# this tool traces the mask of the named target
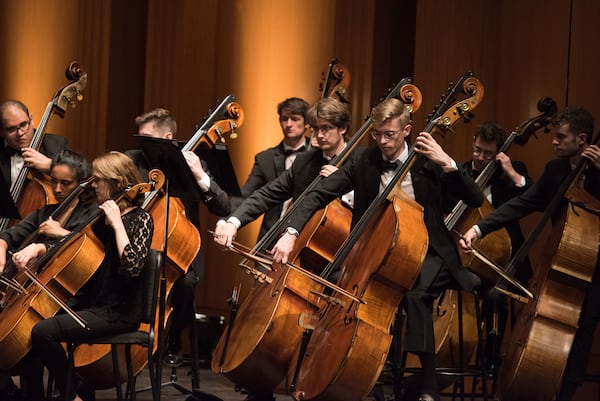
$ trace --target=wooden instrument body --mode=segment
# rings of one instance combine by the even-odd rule
[[[384,365],[391,341],[390,328],[404,293],[411,288],[418,275],[428,247],[428,235],[422,218],[422,207],[410,199],[394,197],[393,202],[376,213],[358,242],[354,245],[344,262],[339,285],[360,297],[367,304],[358,304],[340,297],[341,303],[331,303],[319,313],[319,322],[312,335],[295,384],[296,388],[294,395],[297,399],[316,400],[360,400],[367,395],[375,383]],[[288,376],[288,383],[292,382],[296,364],[292,364]]]
[[[508,354],[499,367],[497,399],[510,401],[531,400],[548,401],[553,399],[560,383],[575,333],[587,286],[591,279],[595,268],[598,255],[598,238],[600,238],[600,222],[598,217],[580,208],[568,206],[563,212],[559,223],[555,224],[551,236],[546,245],[546,249],[556,249],[556,253],[548,253],[538,268],[534,270],[534,276],[531,281],[531,289],[537,297],[524,306],[514,325],[509,341]],[[585,202],[588,207],[600,209],[600,201],[576,185],[572,185],[566,195],[568,199]]]

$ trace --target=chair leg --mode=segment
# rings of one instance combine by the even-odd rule
[[[127,387],[130,401],[136,401],[136,396],[135,385],[136,377],[134,376],[132,364],[131,353],[131,344],[126,344],[125,349],[127,369],[128,382]]]
[[[123,396],[121,382],[119,365],[117,348],[117,344],[111,344],[111,352],[113,368],[114,377],[115,383],[115,387],[117,394],[117,401],[124,401]]]
[[[72,401],[70,395],[72,392],[73,385],[74,365],[75,364],[74,359],[74,353],[76,346],[74,343],[68,342],[67,345],[67,371],[65,387],[65,392],[63,395],[63,399],[66,401]]]
[[[481,374],[482,395],[484,401],[488,401],[487,384],[487,374],[485,368],[486,364],[485,355],[485,350],[483,346],[483,337],[481,324],[482,320],[481,310],[479,301],[479,297],[477,291],[473,292],[474,299],[476,316],[477,326],[478,343],[476,351],[476,361],[477,365],[480,370]],[[473,396],[472,400],[474,399],[475,389],[475,379],[473,382],[473,388],[472,392]]]

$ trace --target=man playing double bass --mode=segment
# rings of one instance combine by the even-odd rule
[[[39,152],[29,147],[34,133],[33,119],[26,105],[17,100],[8,100],[0,104],[1,136],[2,140],[0,144],[0,168],[6,183],[11,186],[23,166],[30,167],[46,174],[50,172],[52,157],[68,147],[67,141],[64,137],[46,133]]]
[[[450,209],[452,205],[448,195],[462,199],[471,207],[479,207],[482,202],[482,195],[470,176],[451,159],[429,133],[420,133],[416,141],[417,152],[428,160],[422,166],[412,169],[401,184],[403,191],[424,207],[424,218],[429,237],[429,248],[420,274],[413,289],[405,294],[404,303],[407,313],[406,351],[417,353],[422,363],[424,380],[420,399],[424,401],[439,401],[438,388],[434,372],[435,347],[432,316],[433,302],[445,288],[457,283],[466,289],[474,289],[479,280],[462,267],[456,246],[443,221],[443,212]],[[336,197],[354,188],[354,202],[353,225],[358,222],[371,203],[390,181],[394,174],[395,162],[401,163],[407,159],[409,146],[405,139],[411,134],[410,111],[400,100],[393,98],[384,101],[371,110],[373,125],[372,136],[378,146],[369,148],[359,153],[337,171],[320,182],[315,189],[308,193],[288,222],[288,228],[273,249],[273,257],[276,262],[286,262],[296,240],[293,230],[300,231],[314,212],[323,207]]]
[[[535,211],[544,211],[563,181],[582,158],[591,160],[584,174],[583,188],[595,197],[600,199],[600,147],[590,144],[594,129],[594,119],[590,112],[582,108],[567,109],[555,118],[556,131],[552,142],[557,159],[548,162],[539,180],[523,194],[507,202],[467,231],[459,243],[465,252],[470,252],[472,243],[489,233],[503,227],[509,222],[526,216]],[[597,261],[592,281],[588,287],[585,300],[580,314],[578,326],[569,355],[563,377],[563,382],[556,401],[567,401],[571,399],[577,387],[583,383],[595,328],[600,316],[600,272]]]
[[[47,205],[31,213],[20,222],[0,233],[0,273],[8,278],[12,277],[11,273],[15,273],[15,266],[10,266],[11,270],[7,270],[7,257],[8,251],[26,258],[31,256],[33,249],[26,246],[19,251],[28,236],[37,230],[37,234],[30,240],[39,243],[44,242],[49,246],[89,219],[98,209],[91,190],[84,190],[73,203],[73,209],[65,213],[64,219],[53,219],[49,217],[59,206],[78,186],[82,181],[90,176],[91,172],[89,164],[85,158],[79,154],[70,150],[64,150],[53,158],[50,169],[53,193],[59,204]],[[43,367],[39,361],[26,355],[13,371],[15,372],[0,371],[0,400],[8,399],[10,393],[16,391],[10,380],[11,373],[21,373],[21,395],[28,400],[44,400],[44,394],[43,383],[39,380],[31,380],[42,377],[41,371]]]
[[[324,98],[311,105],[306,113],[306,118],[314,133],[314,137],[318,144],[318,149],[312,149],[298,154],[293,164],[276,178],[254,192],[225,220],[218,221],[215,230],[215,242],[220,245],[229,245],[235,237],[239,228],[255,220],[262,214],[288,199],[297,199],[319,174],[326,176],[337,170],[335,166],[328,164],[330,160],[341,152],[345,146],[345,135],[350,124],[350,114],[345,105],[334,98]],[[273,394],[256,394],[251,392],[246,401],[270,401],[274,400]],[[351,207],[351,195],[342,200]]]

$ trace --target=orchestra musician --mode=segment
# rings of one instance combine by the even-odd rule
[[[73,203],[74,207],[66,212],[67,216],[55,220],[50,217],[62,202],[78,187],[79,183],[90,176],[91,170],[88,162],[82,155],[70,150],[63,150],[52,159],[50,174],[54,196],[59,203],[45,206],[31,213],[18,223],[0,233],[0,273],[5,271],[7,252],[16,253],[30,235],[37,232],[32,242],[42,242],[50,244],[62,238],[90,218],[99,209],[91,190],[83,190]],[[43,384],[41,380],[43,366],[39,360],[35,360],[28,355],[14,368],[9,372],[0,372],[0,400],[17,399],[34,400],[45,400]],[[17,390],[10,379],[11,374],[21,374],[20,383],[21,389]]]
[[[600,147],[591,144],[594,127],[594,119],[590,112],[582,108],[573,108],[565,110],[557,116],[554,123],[556,130],[552,142],[557,158],[548,162],[539,180],[523,194],[508,201],[467,231],[459,242],[465,252],[470,252],[472,243],[489,233],[503,227],[510,221],[517,220],[535,211],[544,211],[559,186],[582,157],[591,161],[584,173],[583,188],[600,200]],[[587,289],[586,296],[580,315],[577,329],[569,355],[563,377],[563,382],[556,401],[567,401],[571,399],[577,387],[583,382],[593,340],[594,331],[600,316],[600,270],[597,262],[592,281]]]
[[[26,105],[17,100],[7,100],[0,104],[0,118],[2,123],[0,147],[0,168],[5,181],[9,185],[13,184],[23,166],[32,168],[46,174],[50,172],[52,158],[62,150],[69,147],[66,138],[51,134],[45,134],[39,151],[29,147],[34,133],[34,120]]]
[[[506,131],[497,123],[489,121],[482,123],[476,127],[473,144],[473,158],[461,165],[475,180],[490,162],[497,162],[500,168],[496,170],[483,190],[484,195],[493,207],[497,208],[510,199],[521,194],[531,186],[533,182],[529,176],[526,165],[520,161],[511,160],[507,154],[498,151],[506,140]],[[482,311],[488,331],[488,338],[486,344],[486,362],[494,368],[498,360],[497,355],[501,344],[508,315],[508,304],[506,296],[492,286],[484,291],[482,298]],[[521,246],[525,239],[518,221],[509,221],[506,226],[510,239],[513,256]],[[524,262],[518,266],[514,274],[516,279],[525,284],[530,279],[532,272],[529,260],[527,257]]]
[[[172,309],[165,361],[173,367],[182,364],[181,345],[181,331],[193,321],[195,287],[202,281],[204,268],[204,253],[202,247],[187,272],[174,283],[171,299]],[[192,150],[182,153],[202,192],[202,201],[207,207],[210,212],[220,217],[229,215],[230,209],[230,202],[227,194],[211,176],[206,164]],[[162,108],[158,108],[136,117],[135,121],[138,126],[138,135],[168,139],[175,139],[177,130],[176,120],[168,110]],[[150,166],[142,151],[138,149],[125,151],[127,155],[132,159],[139,170],[142,178],[146,179]],[[188,220],[200,231],[200,207],[197,201],[182,200]]]
[[[456,246],[443,221],[443,212],[450,210],[449,194],[462,199],[471,207],[479,207],[482,202],[482,195],[470,176],[448,156],[430,134],[423,132],[418,135],[415,145],[418,153],[429,160],[421,167],[411,170],[402,183],[402,187],[408,196],[415,198],[424,208],[424,218],[429,236],[429,249],[420,274],[413,289],[405,294],[404,303],[408,317],[405,347],[407,351],[418,353],[423,369],[424,380],[420,399],[424,401],[439,400],[438,388],[434,372],[435,347],[432,316],[433,301],[438,297],[442,290],[455,283],[468,290],[478,285],[479,279],[462,267]],[[373,125],[372,136],[378,146],[366,149],[351,159],[337,171],[321,181],[313,190],[309,192],[289,219],[286,230],[272,250],[274,261],[286,263],[296,240],[293,230],[300,231],[313,213],[338,196],[354,188],[354,202],[353,225],[357,222],[377,195],[392,178],[394,162],[406,160],[409,146],[406,140],[412,129],[409,110],[400,100],[393,98],[383,101],[371,110]]]
[[[132,200],[125,196],[117,202],[113,199],[129,187],[140,183],[139,173],[130,158],[119,152],[108,152],[96,158],[92,163],[92,183],[100,209],[104,213],[104,217],[96,221],[91,229],[104,246],[104,258],[98,269],[87,284],[77,312],[81,318],[87,322],[87,327],[82,327],[70,314],[60,314],[37,323],[32,330],[32,355],[40,358],[53,376],[62,395],[63,399],[82,400],[83,394],[78,391],[81,387],[76,385],[71,389],[72,393],[65,397],[68,360],[61,342],[88,339],[137,329],[141,319],[141,306],[140,277],[151,242],[153,231],[153,222],[151,216],[139,207],[144,198],[142,193]],[[18,268],[25,268],[32,258],[42,256],[46,251],[46,244],[30,244],[38,254],[16,252],[12,258]],[[70,382],[80,384],[79,379],[73,377]]]
[[[341,152],[345,146],[345,136],[350,124],[351,118],[346,106],[334,98],[324,98],[319,100],[310,107],[306,113],[307,120],[314,133],[314,137],[318,144],[318,149],[313,149],[300,153],[291,167],[283,171],[278,177],[254,192],[239,205],[227,219],[218,220],[215,230],[215,242],[220,245],[225,246],[229,245],[236,236],[238,229],[253,221],[276,205],[288,199],[296,199],[318,175],[327,176],[338,170],[335,166],[328,164],[330,160]],[[250,394],[245,401],[270,401],[274,399],[273,394]],[[350,194],[342,200],[351,208],[352,198]],[[299,232],[292,232],[294,236]]]
[[[291,167],[298,153],[310,149],[310,143],[304,132],[309,128],[306,113],[310,105],[303,99],[293,97],[285,100],[278,104],[277,109],[280,125],[283,135],[283,140],[277,145],[260,152],[255,155],[253,167],[241,190],[242,197],[247,198],[264,185],[278,177],[283,171]],[[274,205],[264,214],[258,238],[260,239],[279,219],[283,215],[288,203],[284,201]],[[236,208],[240,203],[237,199],[233,199],[232,208]]]

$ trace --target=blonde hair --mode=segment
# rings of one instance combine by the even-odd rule
[[[383,101],[371,109],[370,116],[374,124],[380,124],[385,122],[394,118],[400,117],[401,126],[403,127],[411,123],[411,112],[410,114],[411,107],[396,98],[391,98]]]
[[[123,153],[115,151],[111,151],[104,154],[93,160],[92,164],[92,168],[94,175],[107,181],[109,185],[110,195],[113,199],[122,191],[141,182],[139,171],[131,159]],[[121,210],[133,205],[140,206],[144,198],[144,194],[142,193],[132,200],[125,196],[117,203]]]

